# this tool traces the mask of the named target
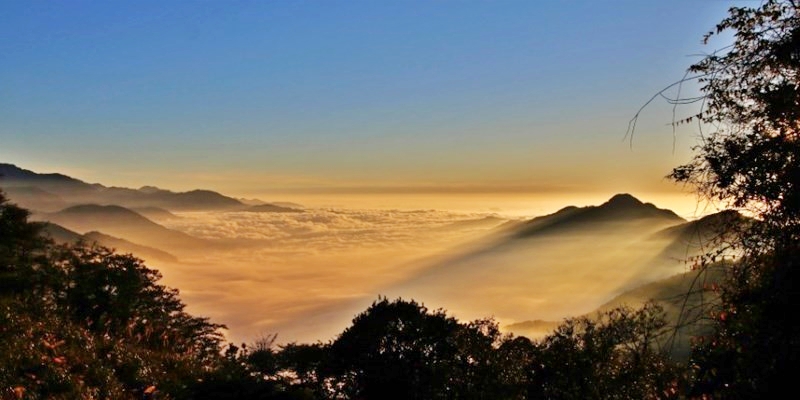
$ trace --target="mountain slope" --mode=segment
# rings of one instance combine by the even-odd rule
[[[129,209],[118,206],[105,206],[91,204],[70,207],[56,213],[47,214],[40,219],[56,223],[74,231],[81,232],[98,231],[148,246],[184,249],[195,248],[206,245],[207,241],[193,237],[182,232],[171,230],[156,223]]]
[[[665,238],[672,240],[671,244],[664,249],[662,256],[667,257],[686,260],[697,255],[707,253],[724,245],[726,241],[732,240],[731,234],[726,235],[722,233],[740,230],[746,228],[752,221],[733,210],[726,210],[706,216],[700,219],[664,229],[653,235],[653,240],[659,240]]]
[[[280,206],[272,204],[262,204],[250,206],[242,210],[246,212],[265,213],[301,213],[305,211],[301,209]]]
[[[675,325],[684,325],[685,321],[701,317],[697,313],[702,302],[714,301],[714,293],[699,291],[705,286],[721,280],[721,270],[716,266],[701,271],[683,272],[667,278],[633,287],[619,294],[585,315],[591,317],[598,313],[623,305],[638,307],[648,300],[655,300],[664,307],[668,320]],[[750,221],[735,211],[726,210],[697,220],[683,223],[660,230],[649,236],[645,241],[660,245],[662,249],[645,264],[658,265],[669,259],[682,264],[686,269],[693,258],[718,248],[724,238],[721,232],[746,226]],[[540,336],[551,332],[559,323],[555,321],[545,321],[537,319],[524,321],[508,325],[506,329],[517,334]],[[688,341],[691,335],[703,332],[703,326],[682,326],[675,336],[675,354],[683,357],[688,354]]]
[[[82,181],[59,173],[48,173],[42,174],[20,168],[12,164],[4,163],[0,163],[0,176],[2,181],[27,182],[33,185],[39,184],[56,186],[58,185],[67,187],[72,186],[76,187],[81,186],[92,186]]]
[[[685,360],[689,355],[691,338],[709,332],[707,317],[708,308],[717,302],[718,296],[711,288],[720,283],[723,278],[722,266],[716,265],[706,269],[681,273],[670,277],[646,284],[622,293],[582,316],[593,318],[600,314],[621,306],[638,308],[648,301],[653,301],[663,307],[668,326],[671,327],[660,340],[661,344],[667,347],[674,357]],[[506,325],[503,329],[514,334],[537,338],[550,334],[562,322],[558,321],[529,320]]]
[[[522,238],[544,233],[569,232],[571,231],[592,229],[596,226],[601,226],[611,224],[621,224],[640,223],[645,225],[649,228],[657,225],[668,226],[686,221],[673,212],[665,209],[661,209],[650,203],[644,203],[629,194],[618,194],[599,206],[578,207],[572,206],[564,208],[553,214],[535,218],[530,221],[518,231],[517,236]]]
[[[82,236],[89,242],[95,242],[102,246],[112,248],[119,252],[132,254],[147,261],[155,261],[178,262],[177,257],[165,251],[153,247],[140,245],[131,242],[124,239],[119,238],[104,234],[100,232],[92,231]]]
[[[159,221],[177,220],[182,218],[164,209],[156,207],[139,207],[137,208],[132,208],[131,210],[151,220],[155,221]]]
[[[60,225],[50,222],[44,222],[42,232],[44,236],[48,237],[58,244],[70,243],[74,243],[84,239],[83,235],[74,231],[67,229]]]
[[[69,244],[83,241],[87,243],[95,243],[101,246],[112,248],[123,253],[130,253],[140,258],[150,261],[156,261],[177,262],[178,258],[167,252],[151,247],[136,244],[126,240],[108,235],[99,232],[93,231],[83,235],[53,223],[44,223],[43,234],[59,244]]]
[[[443,307],[464,319],[479,318],[491,314],[501,320],[526,320],[532,316],[544,320],[559,320],[564,317],[581,314],[602,304],[619,293],[685,271],[685,264],[660,255],[673,240],[671,236],[654,240],[651,236],[667,227],[681,224],[686,222],[672,212],[638,200],[629,195],[617,195],[601,205],[588,207],[568,207],[549,215],[506,227],[493,242],[482,244],[434,261],[411,278],[381,292],[386,295],[422,299],[432,308]]]
[[[60,210],[67,206],[67,202],[58,195],[48,192],[38,187],[32,186],[1,186],[4,181],[0,177],[0,187],[5,193],[7,197],[17,204],[31,210],[43,212],[50,212]]]
[[[108,187],[98,184],[90,184],[62,174],[41,174],[20,168],[14,165],[0,163],[0,187],[6,188],[11,192],[13,187],[30,187],[42,190],[58,196],[67,204],[113,204],[129,207],[160,207],[168,210],[185,211],[208,210],[233,210],[247,207],[240,201],[209,190],[194,190],[186,192],[175,192],[147,186],[139,189],[135,189],[116,187]],[[26,203],[26,199],[9,196],[13,200],[19,202],[21,206],[28,207],[32,205]]]

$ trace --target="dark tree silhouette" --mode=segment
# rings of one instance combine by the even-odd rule
[[[334,392],[348,398],[403,399],[470,398],[498,398],[507,388],[508,383],[498,367],[495,350],[502,340],[496,323],[486,320],[463,324],[445,314],[442,310],[432,311],[413,301],[381,299],[355,318],[352,326],[346,329],[330,346],[330,365],[327,372]],[[516,355],[509,351],[505,357]]]
[[[748,209],[769,225],[769,229],[789,229],[787,240],[797,240],[796,230],[800,223],[800,139],[800,19],[795,1],[770,1],[756,8],[732,8],[729,15],[705,39],[725,31],[733,31],[735,42],[727,51],[710,55],[690,67],[689,71],[701,84],[703,108],[696,118],[712,130],[704,132],[703,140],[692,163],[676,168],[672,175],[677,181],[692,183],[703,193],[715,199],[732,202],[733,206]]]
[[[696,378],[691,395],[724,398],[773,398],[794,390],[791,372],[800,360],[800,292],[799,257],[800,243],[800,101],[800,4],[795,0],[767,0],[755,7],[732,7],[728,14],[705,39],[724,32],[733,33],[733,44],[709,55],[690,67],[686,80],[697,80],[701,86],[702,96],[692,99],[671,99],[676,104],[698,102],[701,106],[698,113],[676,123],[696,121],[701,132],[701,141],[693,161],[675,169],[670,176],[677,181],[694,185],[700,193],[713,200],[726,203],[753,216],[756,221],[738,232],[738,240],[732,244],[737,256],[729,265],[726,283],[721,289],[721,306],[707,310],[715,325],[715,334],[700,339],[692,360]],[[718,260],[714,253],[701,261],[701,267]]]
[[[121,255],[105,248],[80,244],[72,246],[57,246],[39,235],[40,225],[27,222],[28,212],[8,202],[0,191],[0,315],[0,398],[50,399],[103,398],[148,398],[157,394],[163,398],[186,398],[197,380],[219,364],[221,336],[218,330],[223,326],[187,314],[177,292],[156,283],[161,275],[130,255]]]
[[[639,310],[632,310],[624,307],[611,310],[593,318],[584,317],[569,319],[543,340],[536,354],[529,392],[529,398],[564,399],[626,399],[675,398],[679,396],[681,370],[677,364],[670,361],[659,340],[665,339],[666,325],[662,309],[654,303],[649,303]]]

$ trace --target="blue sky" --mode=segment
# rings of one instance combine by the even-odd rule
[[[702,35],[724,16],[731,3],[720,1],[547,1],[206,1],[56,2],[0,0],[0,160],[36,170],[70,173],[88,181],[129,186],[152,184],[174,189],[210,188],[243,195],[271,190],[314,190],[321,188],[408,187],[476,187],[476,191],[600,189],[661,190],[668,169],[687,160],[695,138],[690,130],[680,133],[673,151],[669,106],[654,106],[642,122],[632,150],[622,140],[628,119],[651,94],[680,77],[699,52],[714,50],[701,44]]]

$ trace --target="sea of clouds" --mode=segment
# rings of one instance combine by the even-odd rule
[[[168,227],[199,237],[227,243],[225,247],[199,248],[187,255],[181,255],[181,263],[157,265],[164,275],[164,283],[179,289],[191,312],[207,316],[230,327],[228,334],[233,340],[248,341],[263,335],[278,333],[280,342],[327,340],[345,328],[355,313],[364,309],[388,288],[413,276],[433,258],[470,246],[475,241],[495,233],[506,220],[492,215],[477,213],[462,213],[434,210],[401,210],[320,208],[296,213],[212,212],[181,213],[179,219],[160,222]]]

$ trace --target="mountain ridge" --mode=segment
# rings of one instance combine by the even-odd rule
[[[584,207],[568,206],[559,210],[554,213],[534,218],[524,223],[516,234],[520,239],[544,233],[569,232],[581,229],[586,229],[594,225],[611,222],[639,222],[643,220],[660,220],[666,226],[687,221],[670,210],[658,208],[651,203],[645,203],[627,193],[621,193],[613,196],[605,202],[597,206],[588,206]]]
[[[140,245],[121,238],[119,238],[96,231],[91,231],[84,234],[77,233],[62,226],[51,222],[45,222],[42,229],[44,234],[58,244],[70,244],[82,241],[89,243],[94,243],[105,247],[112,248],[121,252],[130,253],[138,257],[151,261],[155,261],[178,262],[177,257],[163,250],[148,246]]]
[[[74,205],[92,203],[111,205],[119,205],[130,208],[137,207],[155,207],[164,208],[171,211],[238,210],[248,208],[246,204],[236,199],[211,190],[197,189],[184,192],[175,192],[151,186],[144,186],[138,189],[102,185],[98,183],[90,183],[59,173],[39,173],[7,163],[0,163],[0,187],[9,188],[12,193],[15,187],[33,187],[59,197],[67,205]],[[34,197],[17,195],[18,198],[11,198],[22,206],[37,205]],[[54,211],[51,206],[42,211]]]
[[[58,212],[41,215],[36,215],[37,219],[53,222],[68,229],[80,232],[98,231],[150,247],[156,247],[168,245],[172,248],[184,249],[207,245],[207,240],[193,237],[185,233],[169,229],[156,223],[136,212],[121,206],[110,205],[84,204],[70,207]]]

